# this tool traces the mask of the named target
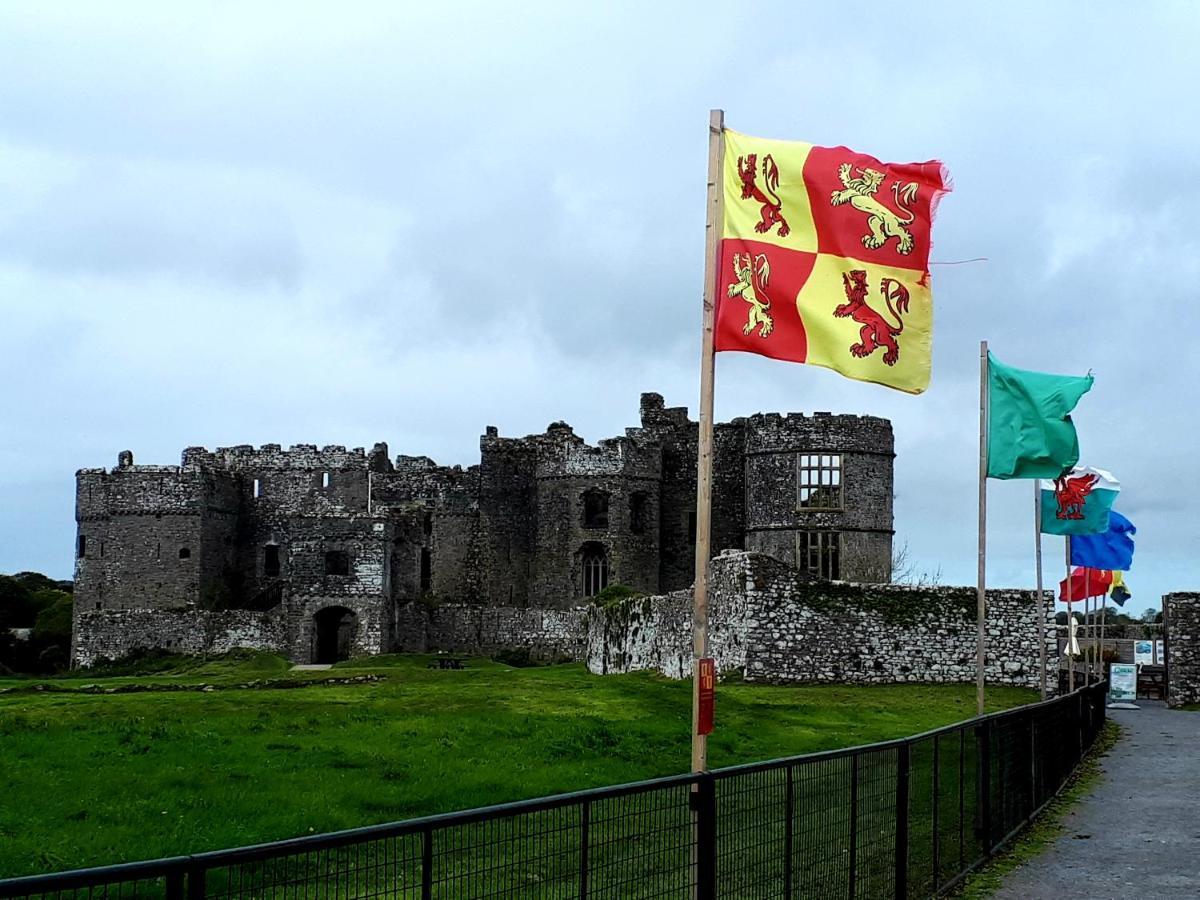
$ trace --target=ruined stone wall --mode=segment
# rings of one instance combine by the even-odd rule
[[[656,592],[670,592],[686,588],[694,581],[694,559],[698,424],[689,419],[687,407],[665,408],[663,397],[656,393],[642,393],[640,404],[641,431],[656,440],[661,448],[659,499],[657,518],[660,555]],[[742,468],[740,459],[736,468]]]
[[[1166,623],[1168,672],[1168,704],[1173,707],[1200,703],[1200,592],[1173,592],[1163,596],[1164,619]]]
[[[246,648],[277,652],[287,652],[286,622],[278,614],[238,610],[219,612],[130,609],[126,610],[84,611],[76,612],[74,663],[86,667],[102,661],[122,658],[137,649],[159,649],[191,655],[224,653],[235,648]]]
[[[589,670],[597,675],[651,669],[673,678],[689,677],[692,673],[693,651],[692,631],[693,591],[689,588],[665,595],[630,599],[605,608],[590,606],[587,611],[587,639],[585,660]],[[745,556],[736,552],[714,559],[709,577],[709,646],[719,672],[742,672],[746,666],[747,589],[745,568],[727,561]]]
[[[406,604],[397,610],[396,649],[402,652],[441,652],[484,655],[501,651],[528,650],[535,659],[582,659],[584,650],[586,608],[546,609],[444,605],[433,607],[421,604]]]
[[[657,591],[659,577],[658,517],[661,452],[659,445],[634,431],[632,436],[602,441],[595,447],[588,446],[561,422],[548,431],[549,440],[540,441],[535,473],[537,529],[535,542],[534,575],[530,588],[530,604],[566,609],[587,599],[583,576],[583,556],[589,547],[603,548],[608,564],[608,584],[623,584],[640,590]],[[585,498],[589,493],[604,497],[607,502],[606,522],[599,525],[589,524],[585,512]],[[641,527],[635,531],[631,513],[635,495],[643,505]]]
[[[968,682],[975,678],[974,589],[968,588],[833,583],[814,580],[768,556],[754,553],[730,553],[713,560],[709,597],[712,652],[721,671],[738,671],[749,681],[776,683],[815,683]],[[592,672],[619,672],[651,668],[673,677],[687,676],[691,669],[690,590],[667,596],[628,601],[619,607],[594,611],[589,619],[587,663]],[[1039,672],[1038,643],[1040,633],[1052,660],[1054,651],[1052,605],[1047,603],[1046,618],[1039,631],[1034,591],[988,591],[988,644],[986,676],[990,682],[1037,687]]]

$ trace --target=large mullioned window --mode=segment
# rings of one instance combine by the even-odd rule
[[[797,458],[797,506],[801,509],[841,509],[843,504],[842,483],[842,458],[840,454],[800,454]]]
[[[797,567],[819,578],[831,580],[840,579],[840,565],[841,535],[836,532],[824,532],[808,531],[798,533],[796,537],[797,544],[796,551]]]

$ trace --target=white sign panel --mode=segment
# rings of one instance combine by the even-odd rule
[[[1156,660],[1158,665],[1166,665],[1166,658],[1165,643],[1163,639],[1158,639],[1155,643],[1155,648]]]
[[[1148,640],[1139,640],[1134,642],[1134,661],[1136,665],[1152,665],[1154,661],[1153,652],[1154,649],[1153,642]]]
[[[1132,701],[1137,699],[1137,665],[1115,663],[1110,665],[1109,688],[1109,696],[1112,701]]]

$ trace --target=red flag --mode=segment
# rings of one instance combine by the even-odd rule
[[[1087,598],[1106,596],[1112,580],[1112,572],[1108,570],[1095,569],[1083,567],[1076,567],[1071,573],[1069,586],[1066,579],[1060,581],[1059,601],[1081,601]]]

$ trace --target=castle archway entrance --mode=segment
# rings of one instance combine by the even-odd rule
[[[349,659],[358,623],[356,613],[344,607],[336,606],[321,609],[313,616],[313,662],[323,664]]]

